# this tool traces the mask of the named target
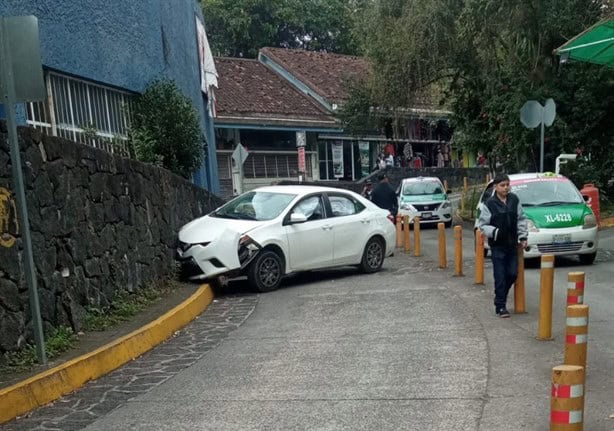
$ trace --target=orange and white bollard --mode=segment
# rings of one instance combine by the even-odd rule
[[[410,216],[407,215],[403,216],[404,242],[403,240],[404,246],[404,250],[407,254],[410,250],[410,230],[409,217]]]
[[[420,221],[420,217],[416,216],[414,219],[414,255],[417,257],[421,256],[421,238]]]
[[[439,268],[447,268],[447,259],[446,244],[445,227],[445,223],[438,223],[438,233],[439,255]]]
[[[568,275],[567,302],[567,306],[568,305],[584,304],[585,277],[585,272],[569,272]]]
[[[484,285],[484,237],[482,233],[479,229],[476,229],[475,234],[475,242],[476,246],[475,249],[475,259],[476,257],[475,266],[475,284]]]
[[[541,262],[540,289],[539,317],[538,324],[538,334],[537,338],[541,340],[552,340],[552,318],[553,296],[554,270],[554,263],[555,257],[552,255],[541,255]]]
[[[583,431],[583,426],[584,401],[585,387],[585,377],[584,368],[580,366],[568,365],[562,365],[552,368],[551,403],[550,426],[550,431]]]
[[[467,193],[468,189],[468,182],[467,177],[463,177],[463,192],[466,193]]]
[[[399,214],[396,217],[396,246],[397,248],[401,248],[403,244],[402,222],[402,218]]]
[[[517,278],[514,284],[514,313],[521,314],[526,312],[526,307],[525,280],[525,273],[524,254],[524,250],[519,247],[518,250],[518,273]]]
[[[575,365],[584,367],[586,370],[587,354],[588,324],[589,318],[589,306],[583,305],[573,305],[567,306],[566,321],[564,360],[564,365]]]
[[[454,227],[455,252],[455,271],[454,276],[463,276],[462,263],[463,258],[462,255],[462,226],[458,225]]]

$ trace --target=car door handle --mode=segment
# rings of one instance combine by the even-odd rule
[[[323,228],[321,229],[326,230],[332,230],[332,225],[326,225],[321,227]]]
[[[370,222],[370,220],[368,219],[361,219],[361,222],[364,224],[369,224]]]

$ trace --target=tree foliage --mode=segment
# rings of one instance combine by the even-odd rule
[[[200,166],[202,154],[202,136],[198,119],[198,115],[188,98],[184,96],[173,81],[163,80],[158,80],[151,83],[142,94],[137,97],[132,111],[132,124],[129,136],[136,158],[142,161],[159,165],[177,174],[187,178]]]
[[[364,0],[312,0],[308,1],[296,0],[201,0],[202,7],[210,42],[215,55],[237,57],[256,57],[260,48],[268,46],[275,47],[303,48],[313,50],[320,50],[346,54],[355,54],[355,44],[352,37],[352,33],[354,12]]]
[[[361,48],[373,63],[373,75],[368,89],[363,91],[360,106],[412,107],[420,94],[434,82],[446,91],[443,102],[453,110],[454,144],[464,149],[474,151],[480,150],[503,162],[507,171],[530,171],[539,168],[539,131],[525,129],[519,121],[519,111],[525,101],[533,99],[544,103],[547,98],[553,98],[557,105],[557,117],[552,127],[546,129],[546,167],[553,169],[556,154],[581,149],[593,165],[597,184],[607,185],[614,165],[614,143],[610,126],[614,120],[614,71],[603,66],[581,63],[560,64],[553,50],[594,23],[611,10],[611,1],[585,0],[519,0],[511,2],[496,0],[373,0],[370,7],[363,10],[357,21],[365,32],[359,40]],[[370,103],[364,101],[364,92],[369,93]]]

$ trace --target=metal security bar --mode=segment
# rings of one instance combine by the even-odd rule
[[[42,102],[33,102],[27,103],[27,123],[53,136],[59,136],[105,150],[111,153],[118,153],[127,157],[128,149],[126,144],[131,115],[133,94],[128,92],[60,74],[56,72],[46,72],[47,100]]]
[[[244,177],[251,179],[262,179],[293,178],[298,176],[298,155],[296,151],[251,151],[243,166]],[[218,168],[220,178],[231,178],[232,170],[231,160],[230,156],[232,152],[228,150],[221,150],[217,152]],[[307,151],[306,154],[306,163],[307,177],[312,178],[312,158],[316,156],[316,153]]]

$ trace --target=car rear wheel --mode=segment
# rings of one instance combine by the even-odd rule
[[[376,272],[380,270],[383,264],[385,252],[385,246],[382,240],[378,238],[371,238],[367,243],[364,250],[362,260],[360,266],[361,270],[366,273],[372,273]]]
[[[260,292],[267,292],[275,290],[279,287],[283,274],[283,265],[281,257],[275,252],[271,250],[263,250],[255,259],[251,264],[248,271],[248,282],[252,288]]]
[[[584,265],[589,265],[593,263],[596,257],[596,251],[595,253],[585,254],[583,254],[579,255],[580,262]]]

